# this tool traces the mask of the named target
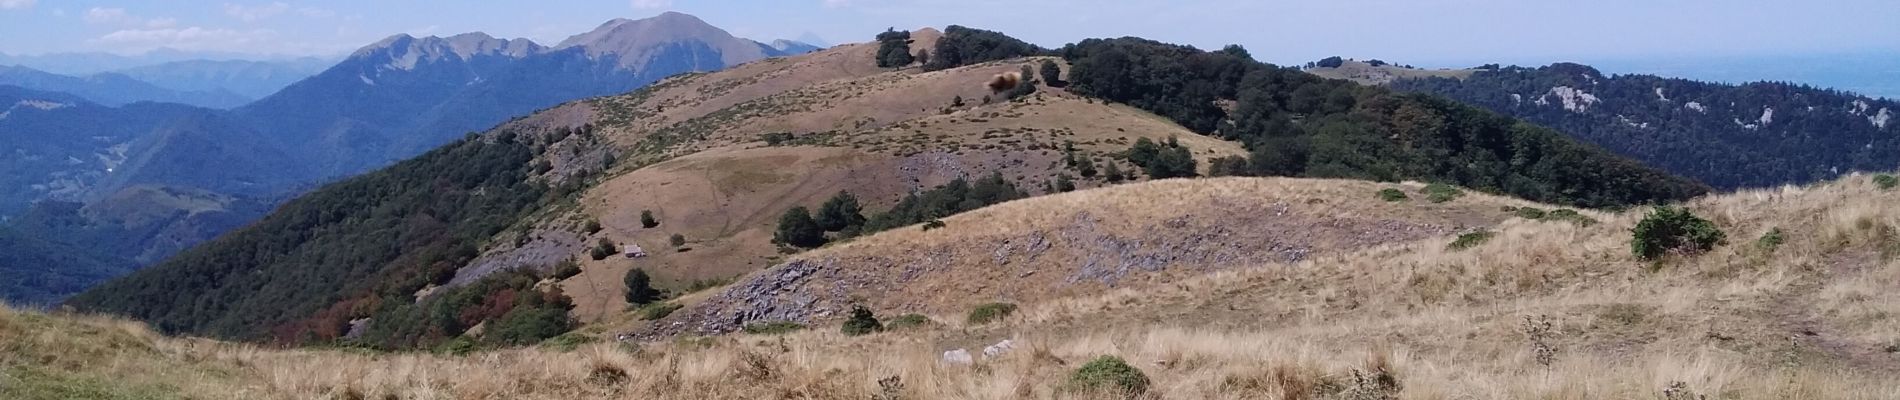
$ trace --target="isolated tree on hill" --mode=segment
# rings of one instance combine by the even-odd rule
[[[823,230],[831,232],[839,232],[853,226],[862,226],[867,219],[862,213],[862,208],[855,196],[846,191],[842,191],[822,204],[815,221]]]
[[[1059,87],[1063,86],[1060,77],[1061,71],[1059,66],[1052,60],[1044,60],[1039,66],[1039,70],[1040,76],[1044,84],[1054,87]]]
[[[1326,68],[1336,68],[1342,66],[1344,61],[1342,57],[1336,56],[1332,56],[1320,60],[1315,64],[1319,67]]]
[[[629,270],[622,279],[627,288],[625,299],[628,303],[636,305],[644,305],[659,300],[662,296],[660,291],[652,287],[649,276],[641,269],[635,268]]]
[[[913,62],[921,64],[928,64],[930,57],[930,52],[926,49],[919,49],[913,58]]]
[[[603,260],[615,254],[618,250],[615,244],[610,240],[606,238],[600,238],[595,246],[590,252],[590,257],[594,260]]]
[[[1111,160],[1106,163],[1103,174],[1106,181],[1110,183],[1118,183],[1126,179],[1126,177],[1115,161]]]
[[[780,218],[774,241],[785,245],[804,248],[815,248],[825,243],[824,231],[811,216],[809,210],[801,205],[787,210]]]
[[[641,225],[645,228],[653,228],[659,226],[659,222],[655,218],[653,214],[650,210],[643,210],[640,216]]]
[[[1057,192],[1069,192],[1074,191],[1076,187],[1071,177],[1066,174],[1058,174],[1055,179],[1054,188]]]
[[[913,57],[909,51],[911,32],[907,31],[898,31],[890,27],[886,32],[878,34],[876,38],[880,44],[876,57],[877,66],[884,68],[900,68],[913,63]]]
[[[1064,160],[1066,166],[1071,167],[1078,167],[1078,160],[1076,154],[1077,150],[1074,141],[1065,141],[1063,146]]]

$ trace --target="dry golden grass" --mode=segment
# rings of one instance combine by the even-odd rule
[[[572,214],[548,219],[540,229],[573,230],[581,220],[599,220],[606,229],[580,246],[584,273],[561,284],[577,302],[576,316],[591,322],[623,311],[621,277],[629,268],[643,268],[668,287],[681,287],[695,280],[730,279],[768,267],[780,257],[770,234],[780,214],[794,206],[814,207],[841,190],[853,193],[873,212],[894,204],[907,194],[963,178],[1000,172],[1032,193],[1059,174],[1079,175],[1062,164],[1064,142],[1076,142],[1080,153],[1132,173],[1136,168],[1106,155],[1126,149],[1137,137],[1160,141],[1175,138],[1192,148],[1204,169],[1212,158],[1245,154],[1238,144],[1194,133],[1159,117],[1129,107],[1089,101],[1052,88],[1016,102],[982,102],[991,93],[982,85],[991,75],[1041,63],[1045,58],[1030,58],[930,72],[868,68],[875,45],[850,45],[806,55],[751,63],[722,71],[671,78],[641,93],[610,97],[554,108],[514,123],[513,128],[527,130],[594,122],[609,142],[626,148],[654,135],[691,133],[698,136],[664,152],[672,158],[636,169],[615,172],[584,193]],[[653,256],[635,261],[617,257],[591,262],[584,249],[598,239],[642,245]],[[823,136],[812,145],[767,146],[758,136],[769,131]],[[638,224],[641,211],[655,211],[664,224],[651,230]],[[686,237],[690,251],[678,252],[666,244],[674,233]],[[1078,188],[1105,184],[1100,180],[1077,179]],[[622,122],[609,114],[641,115]],[[965,105],[950,106],[960,96]]]
[[[1147,374],[1153,397],[1231,399],[1379,398],[1387,394],[1403,399],[1537,399],[1662,398],[1672,385],[1709,398],[1900,399],[1900,358],[1885,347],[1900,344],[1899,305],[1888,294],[1899,288],[1900,203],[1859,176],[1810,187],[1750,191],[1701,199],[1686,205],[1730,233],[1728,242],[1705,254],[1673,258],[1654,266],[1628,256],[1628,230],[1646,210],[1589,214],[1603,222],[1590,227],[1513,219],[1496,227],[1497,238],[1465,251],[1448,251],[1445,238],[1395,244],[1288,264],[1267,264],[1167,283],[1026,304],[1024,310],[1001,324],[964,328],[953,313],[931,316],[945,325],[846,338],[831,324],[783,336],[740,335],[624,345],[603,342],[565,353],[535,348],[482,352],[463,357],[422,354],[371,354],[321,350],[268,350],[245,345],[159,337],[140,325],[111,319],[0,310],[0,393],[24,399],[73,397],[54,391],[18,392],[23,368],[57,369],[61,375],[100,378],[35,381],[37,388],[91,385],[113,388],[164,386],[143,397],[303,399],[310,398],[493,399],[633,398],[969,399],[1092,398],[1065,389],[1068,374],[1095,356],[1116,354]],[[938,353],[949,348],[974,348],[1007,336],[1018,343],[1015,351],[968,366],[941,363]],[[1036,215],[1011,203],[962,217],[961,223],[1004,230]],[[1553,321],[1554,362],[1540,365],[1521,326],[1533,314]],[[1355,372],[1389,371],[1399,385],[1395,393],[1354,386]],[[1136,214],[1167,200],[1097,200]],[[1772,251],[1754,246],[1756,236],[1779,227],[1787,241]],[[865,247],[916,239],[895,231],[852,244]],[[1118,188],[1053,197],[1050,204],[1110,196]],[[1350,190],[1327,198],[1344,206],[1371,195]],[[1475,201],[1525,204],[1477,195]],[[1187,185],[1167,180],[1146,185]]]

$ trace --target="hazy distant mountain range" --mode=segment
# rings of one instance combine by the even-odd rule
[[[708,70],[804,50],[804,46],[777,47],[735,37],[690,15],[670,13],[642,20],[616,19],[550,47],[524,39],[501,39],[477,32],[446,37],[393,36],[360,49],[337,64],[256,101],[227,111],[173,104],[105,102],[77,94],[23,87],[0,87],[0,163],[9,167],[0,174],[0,218],[60,222],[56,224],[12,224],[29,236],[108,250],[111,256],[149,262],[229,228],[262,214],[265,208],[227,206],[260,203],[413,156],[471,132],[485,130],[509,118],[576,99],[622,93],[678,73]],[[271,68],[233,63],[177,63],[129,72],[180,85],[202,84],[234,76],[278,76]],[[144,212],[185,218],[149,218],[132,228],[123,218],[105,218],[96,205],[116,201],[115,209],[153,208]],[[230,68],[223,73],[166,72],[206,64]],[[209,224],[189,216],[210,216],[222,222]],[[149,193],[191,193],[152,197]],[[168,239],[153,241],[162,231]]]
[[[321,58],[299,58],[285,61],[218,60],[187,60],[123,69],[115,72],[158,86],[175,90],[194,91],[227,91],[252,99],[259,99],[270,95],[296,82],[314,75],[333,65],[337,60]]]
[[[108,106],[118,106],[141,101],[176,103],[211,108],[231,108],[250,102],[252,98],[219,88],[211,88],[207,90],[179,90],[159,86],[120,73],[102,73],[81,77],[66,76],[18,66],[0,66],[0,85],[9,85],[33,90],[68,93]]]

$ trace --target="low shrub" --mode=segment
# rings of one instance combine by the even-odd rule
[[[1393,188],[1387,188],[1379,191],[1378,196],[1382,199],[1389,202],[1396,202],[1408,200],[1409,198],[1403,191]]]
[[[1515,210],[1514,212],[1516,216],[1524,219],[1541,220],[1547,216],[1547,212],[1541,209],[1530,207],[1522,207]]]
[[[1886,174],[1878,174],[1873,177],[1873,181],[1877,187],[1883,190],[1891,190],[1897,187],[1900,187],[1900,178],[1896,178],[1894,175]]]
[[[843,324],[841,330],[847,336],[860,336],[883,331],[885,327],[877,320],[873,312],[866,308],[861,306],[854,306],[850,316]]]
[[[972,325],[979,325],[986,324],[1003,319],[1015,312],[1018,308],[1014,303],[989,303],[980,305],[971,310],[966,319],[966,322]]]
[[[1549,212],[1542,219],[1548,221],[1558,221],[1569,222],[1586,227],[1594,225],[1599,221],[1582,214],[1575,210],[1567,209],[1557,209]]]
[[[1650,260],[1656,259],[1669,252],[1699,253],[1711,249],[1725,238],[1725,234],[1710,221],[1697,217],[1685,209],[1677,207],[1659,207],[1648,214],[1634,229],[1631,244],[1633,254],[1641,259]]]
[[[552,277],[558,280],[570,278],[577,275],[582,272],[580,265],[570,257],[558,263],[552,267]]]
[[[1150,385],[1149,379],[1143,372],[1127,363],[1119,357],[1105,355],[1088,362],[1074,372],[1069,379],[1069,386],[1072,390],[1102,394],[1117,394],[1125,398],[1136,398],[1146,393]]]
[[[1446,247],[1451,250],[1462,250],[1477,246],[1487,241],[1496,235],[1490,231],[1478,231],[1459,235],[1456,239]]]
[[[1763,251],[1772,252],[1785,242],[1782,230],[1778,228],[1772,228],[1755,242],[1757,248]]]
[[[479,343],[467,336],[458,336],[439,345],[435,349],[435,353],[459,356],[468,354],[480,349]]]
[[[744,333],[760,335],[777,335],[790,333],[805,329],[805,325],[794,322],[786,321],[777,321],[773,322],[754,323],[746,325],[743,329]]]

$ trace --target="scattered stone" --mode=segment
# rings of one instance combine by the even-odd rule
[[[988,346],[983,349],[983,353],[986,359],[993,359],[1001,356],[1014,349],[1013,340],[1006,339],[993,345]]]
[[[942,358],[945,363],[965,365],[969,365],[974,364],[974,360],[971,354],[967,351],[963,349],[955,349],[943,353]]]

